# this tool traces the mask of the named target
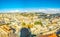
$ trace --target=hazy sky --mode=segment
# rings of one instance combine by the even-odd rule
[[[22,9],[27,8],[60,8],[60,0],[0,0],[0,9],[11,9],[16,8],[14,9],[19,8],[24,8]]]
[[[39,12],[50,13],[60,13],[60,0],[0,0],[0,12],[5,12],[3,13],[8,12],[22,12],[20,11],[25,12],[33,11],[37,12],[35,11]]]

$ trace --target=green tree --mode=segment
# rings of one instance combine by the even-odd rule
[[[37,25],[41,25],[42,27],[42,22],[40,21],[35,21],[34,24]]]

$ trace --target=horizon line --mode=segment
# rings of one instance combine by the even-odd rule
[[[50,13],[60,13],[60,8],[28,8],[24,9],[20,8],[21,9],[4,9],[2,10],[1,8],[0,13],[5,12],[3,13],[10,12],[39,12]]]

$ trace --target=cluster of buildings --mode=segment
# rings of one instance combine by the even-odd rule
[[[2,13],[0,14],[0,35],[2,35],[2,36],[0,36],[0,37],[4,37],[5,36],[5,37],[10,37],[8,35],[10,35],[10,34],[17,34],[16,37],[20,36],[20,30],[21,30],[21,28],[25,27],[25,28],[30,28],[32,34],[36,34],[37,36],[38,34],[46,35],[46,34],[52,34],[52,33],[56,33],[58,29],[59,30],[60,29],[60,17],[54,17],[54,18],[41,18],[41,16],[40,15],[38,16],[38,14],[35,14],[35,13]],[[50,16],[50,15],[46,15],[46,17]],[[15,29],[15,33],[13,29]],[[10,28],[13,28],[13,29]],[[40,18],[39,18],[40,17]],[[14,32],[14,33],[13,32]]]

